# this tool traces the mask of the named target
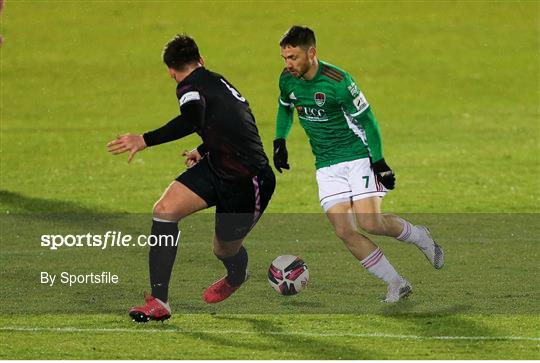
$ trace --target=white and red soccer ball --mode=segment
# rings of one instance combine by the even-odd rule
[[[276,258],[271,264],[268,270],[268,280],[271,286],[279,293],[283,295],[295,295],[305,288],[309,280],[309,272],[307,266],[301,258],[291,255],[284,255]]]

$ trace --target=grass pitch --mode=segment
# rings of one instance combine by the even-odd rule
[[[540,196],[539,125],[539,6],[537,2],[421,2],[376,4],[367,2],[300,2],[291,7],[280,2],[52,2],[8,1],[2,14],[1,81],[1,181],[0,310],[0,359],[432,359],[539,359],[538,222]],[[141,132],[161,125],[178,112],[172,84],[160,59],[161,46],[175,33],[186,31],[196,38],[209,68],[225,75],[251,103],[267,152],[271,151],[281,62],[277,43],[282,33],[293,23],[307,24],[316,30],[319,57],[350,71],[366,95],[382,128],[385,156],[398,175],[398,188],[386,197],[382,208],[429,225],[448,254],[444,270],[434,272],[416,249],[385,238],[375,238],[391,261],[414,284],[411,298],[393,307],[379,304],[385,286],[366,274],[334,236],[318,205],[313,161],[305,135],[296,122],[288,143],[292,170],[279,176],[276,192],[266,214],[246,243],[250,256],[251,280],[230,299],[214,307],[202,303],[201,291],[224,272],[211,253],[212,215],[193,216],[180,223],[183,235],[171,286],[172,320],[163,324],[134,325],[127,319],[126,308],[141,301],[138,294],[148,287],[145,248],[66,248],[53,252],[39,245],[40,234],[102,232],[119,229],[134,234],[148,233],[151,207],[166,186],[183,168],[180,151],[198,145],[196,136],[142,152],[129,167],[124,156],[112,158],[103,146],[119,132]],[[305,292],[290,298],[278,296],[266,283],[266,267],[275,256],[288,253],[301,255],[310,267],[311,281]],[[40,271],[81,273],[111,271],[121,276],[119,285],[45,286],[39,283]]]

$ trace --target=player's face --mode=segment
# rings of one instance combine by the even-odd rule
[[[302,77],[306,72],[308,72],[315,63],[315,50],[312,46],[307,50],[297,46],[297,47],[286,46],[281,48],[281,55],[285,62],[285,65],[288,71],[294,76],[298,78]]]

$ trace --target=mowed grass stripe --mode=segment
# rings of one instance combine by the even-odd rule
[[[276,332],[249,331],[243,330],[203,330],[169,329],[165,330],[157,329],[139,329],[117,328],[88,328],[66,327],[59,328],[51,327],[1,327],[0,331],[25,332],[51,332],[74,333],[88,332],[93,333],[169,333],[181,334],[183,333],[192,334],[230,334],[253,335],[268,335],[291,336],[322,337],[344,337],[367,338],[384,338],[410,340],[502,340],[525,341],[540,341],[540,338],[536,337],[508,336],[430,336],[410,335],[379,333],[322,333],[295,331],[287,332],[280,331]]]

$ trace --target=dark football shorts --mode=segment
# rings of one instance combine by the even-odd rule
[[[215,232],[220,241],[232,241],[244,238],[255,225],[268,205],[275,188],[275,176],[269,164],[257,175],[252,178],[233,180],[228,180],[218,177],[211,168],[207,157],[203,157],[199,162],[178,176],[176,180],[183,184],[203,199],[211,207],[216,206],[215,225]]]

